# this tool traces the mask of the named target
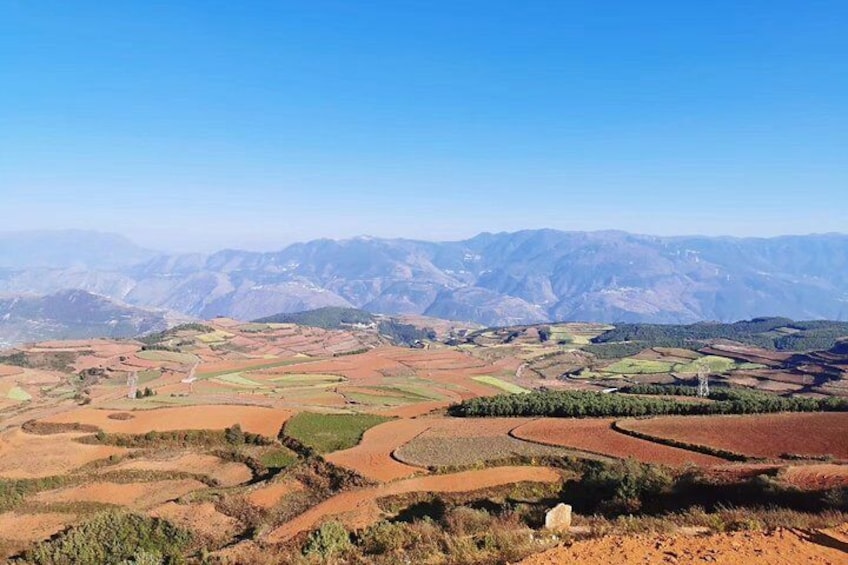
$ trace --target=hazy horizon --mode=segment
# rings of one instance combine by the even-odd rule
[[[832,231],[828,232],[784,233],[769,235],[760,235],[738,236],[730,234],[711,234],[688,233],[664,234],[631,231],[614,228],[590,230],[579,230],[540,227],[536,228],[522,228],[514,230],[486,230],[463,237],[449,238],[436,238],[396,236],[379,236],[372,234],[357,234],[341,237],[323,236],[270,243],[266,246],[243,246],[228,244],[216,247],[202,248],[189,248],[177,246],[155,246],[147,244],[119,231],[110,231],[80,228],[67,228],[12,230],[0,229],[0,237],[6,236],[44,234],[59,234],[71,232],[88,233],[122,237],[139,247],[159,253],[170,254],[188,254],[195,253],[208,254],[229,249],[252,252],[270,252],[279,251],[289,246],[319,240],[343,241],[354,239],[373,239],[418,241],[438,243],[448,243],[467,240],[482,235],[512,234],[521,232],[550,230],[568,233],[594,233],[619,232],[636,236],[674,238],[719,238],[742,239],[768,239],[786,237],[818,237],[829,236],[848,237],[848,232]]]
[[[639,233],[750,236],[845,231],[848,202],[848,81],[843,66],[848,57],[848,5],[833,0],[800,6],[793,2],[743,3],[727,0],[701,5],[664,1],[642,3],[530,2],[519,5],[470,2],[447,6],[414,3],[258,2],[246,6],[189,1],[177,5],[10,2],[0,9],[0,123],[0,192],[6,211],[4,230],[90,228],[125,234],[143,246],[180,251],[224,248],[271,249],[297,241],[358,235],[456,241],[479,233],[539,228],[589,231],[615,229]]]

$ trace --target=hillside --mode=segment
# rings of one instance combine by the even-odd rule
[[[77,339],[98,337],[115,338],[132,337],[143,333],[164,329],[168,324],[164,314],[122,305],[103,297],[82,291],[69,290],[46,296],[26,296],[11,298],[0,298],[0,346],[24,342],[58,339]]]
[[[848,236],[836,234],[763,238],[698,237],[660,237],[614,232],[565,232],[550,230],[535,230],[512,233],[482,234],[468,240],[441,243],[395,239],[359,238],[338,241],[322,239],[288,246],[280,251],[263,253],[229,250],[207,255],[143,256],[123,254],[133,265],[119,264],[110,259],[114,254],[87,259],[84,266],[69,267],[66,261],[25,263],[0,253],[0,292],[11,294],[26,292],[46,294],[69,288],[81,288],[141,307],[169,309],[199,318],[226,316],[244,320],[333,306],[397,315],[416,314],[477,322],[486,325],[512,325],[557,320],[629,323],[693,323],[705,320],[730,321],[766,316],[783,316],[795,319],[848,319]],[[32,256],[52,257],[48,240],[44,250]]]

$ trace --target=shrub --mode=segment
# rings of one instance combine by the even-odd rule
[[[152,563],[175,564],[184,563],[183,552],[187,550],[192,540],[191,533],[174,526],[164,520],[119,512],[108,512],[96,516],[83,524],[71,528],[53,539],[40,543],[24,554],[25,561],[37,565],[61,565],[72,563],[83,565],[134,563]]]
[[[342,524],[336,521],[331,521],[323,524],[319,529],[312,532],[309,537],[304,548],[304,555],[317,555],[324,559],[334,557],[339,557],[350,551],[353,547],[348,532]]]

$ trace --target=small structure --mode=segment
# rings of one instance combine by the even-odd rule
[[[567,529],[571,526],[572,518],[572,509],[571,505],[560,503],[545,514],[545,529],[550,530],[562,530]]]
[[[127,376],[128,395],[126,396],[130,399],[134,399],[137,397],[138,383],[138,372],[130,372]]]
[[[698,365],[698,384],[697,397],[709,397],[709,366],[704,362],[700,362]]]

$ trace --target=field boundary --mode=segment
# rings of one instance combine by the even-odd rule
[[[544,418],[537,418],[535,419],[518,425],[508,431],[507,435],[517,440],[539,445],[551,447],[560,447],[566,450],[573,452],[573,457],[580,459],[594,460],[608,463],[623,460],[623,458],[597,452],[565,446],[519,437],[514,432],[522,427],[543,419]]]
[[[732,451],[715,448],[700,444],[685,442],[653,435],[637,431],[623,427],[623,423],[628,420],[614,420],[611,425],[612,430],[625,435],[639,439],[667,446],[700,453],[736,462],[748,462],[760,460],[757,458],[752,458]]]

